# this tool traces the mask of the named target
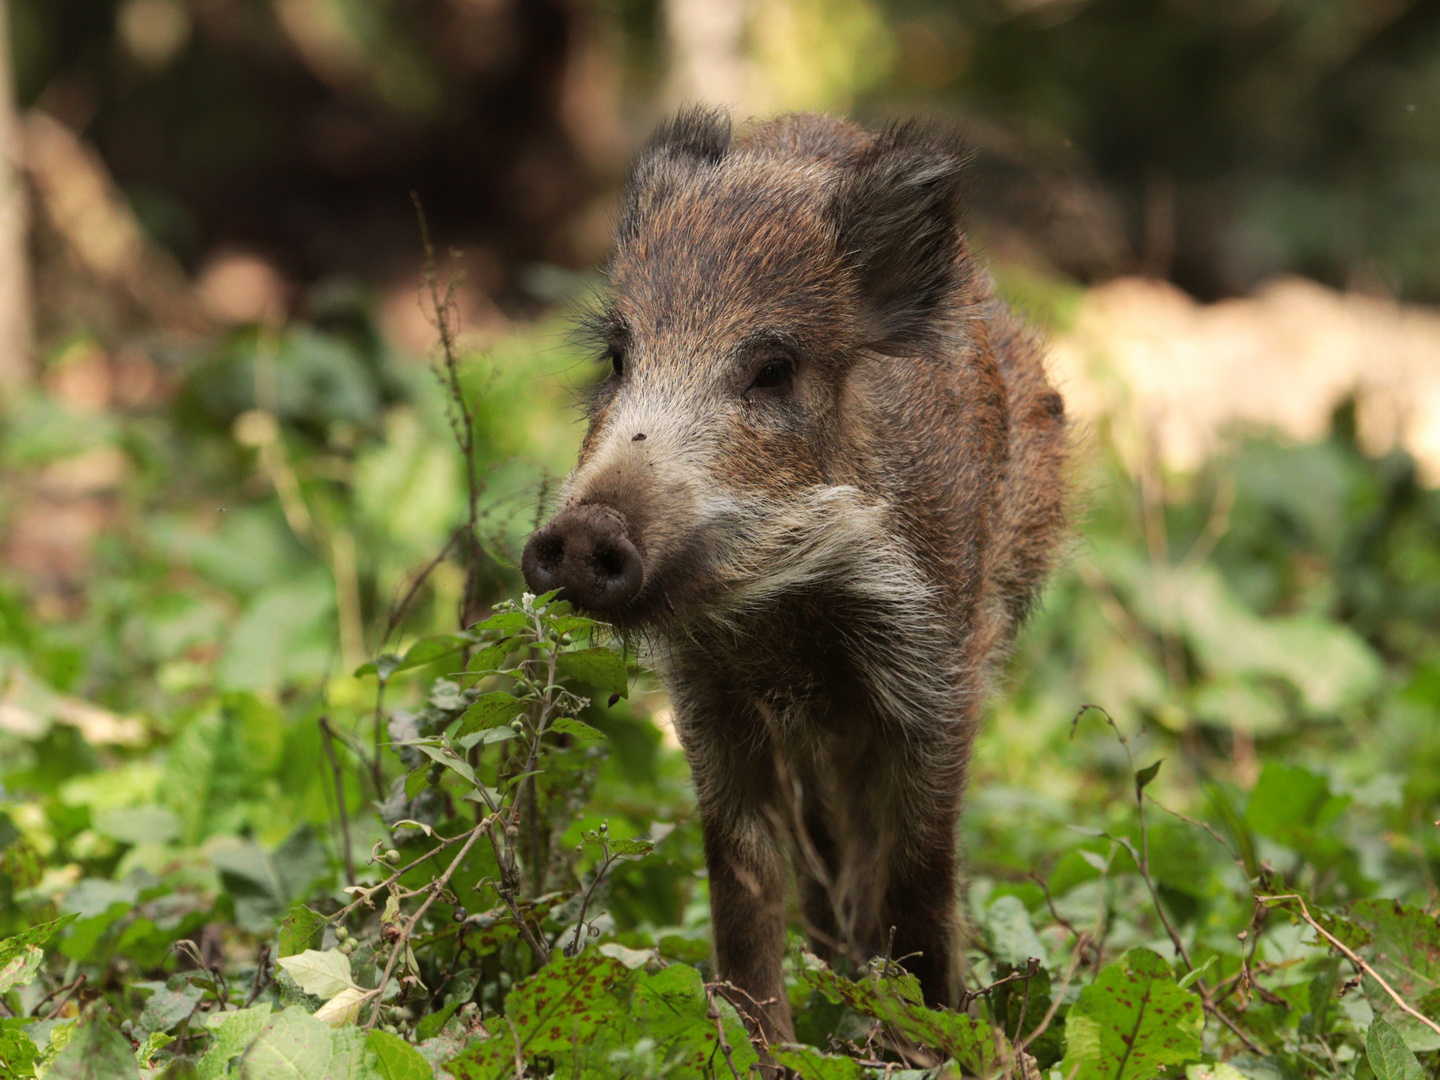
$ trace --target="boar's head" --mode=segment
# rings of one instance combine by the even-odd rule
[[[623,203],[605,303],[589,322],[606,372],[591,401],[589,428],[558,514],[529,539],[521,566],[536,592],[559,588],[578,605],[625,627],[649,624],[761,590],[780,591],[816,572],[816,551],[847,535],[856,542],[877,525],[862,496],[877,483],[862,401],[848,384],[858,360],[874,356],[925,357],[952,327],[970,266],[958,225],[962,156],[951,143],[921,128],[903,125],[874,136],[827,117],[790,117],[761,126],[744,141],[732,143],[728,121],[720,114],[693,109],[660,130],[632,168]]]

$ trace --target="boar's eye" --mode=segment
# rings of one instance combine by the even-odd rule
[[[756,373],[747,392],[780,390],[787,387],[793,375],[793,364],[788,358],[776,357],[766,361]]]
[[[619,347],[611,347],[607,352],[607,356],[610,361],[614,373],[617,377],[623,375],[625,366],[623,353]]]

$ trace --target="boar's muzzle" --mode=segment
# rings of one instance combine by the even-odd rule
[[[538,594],[560,589],[562,598],[597,614],[611,614],[623,608],[639,594],[644,577],[640,553],[628,537],[625,518],[615,509],[595,503],[569,507],[532,535],[522,553],[522,571],[529,587]]]

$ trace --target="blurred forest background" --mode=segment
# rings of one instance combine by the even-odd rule
[[[372,656],[477,619],[520,586],[515,553],[580,437],[572,401],[593,370],[566,335],[568,314],[597,288],[623,168],[652,125],[685,100],[730,104],[738,118],[817,108],[875,123],[915,114],[963,128],[974,150],[971,233],[1003,292],[1045,332],[1077,425],[1078,536],[1020,647],[983,738],[965,828],[978,927],[1022,904],[1042,936],[1058,929],[1031,872],[1047,876],[1057,899],[1088,881],[1070,824],[1116,825],[1129,784],[1123,751],[1100,723],[1069,727],[1082,702],[1105,706],[1143,757],[1168,759],[1152,791],[1241,840],[1327,903],[1393,896],[1434,911],[1440,897],[1440,105],[1440,4],[1418,0],[0,0],[9,69],[0,82],[0,937],[55,911],[81,911],[88,938],[66,938],[70,966],[162,968],[167,945],[186,935],[231,958],[338,863],[336,809],[317,716],[344,731],[368,731],[376,683],[349,674]],[[699,843],[662,696],[646,680],[602,722],[612,746],[584,822],[643,834],[654,820],[686,821],[658,866],[617,878],[610,909],[620,930],[681,924],[704,937]],[[425,259],[412,192],[422,203],[459,309],[482,573],[465,573],[466,475],[433,366],[437,333],[418,300]],[[1187,933],[1234,942],[1252,912],[1222,851],[1173,827],[1157,848],[1163,895]],[[269,851],[303,826],[319,839],[319,872],[254,906],[236,851]],[[156,890],[190,899],[151,923],[160,952],[144,953],[124,906]],[[361,849],[383,833],[367,791],[342,784]],[[1289,939],[1269,969],[1281,987],[1311,979]],[[1164,940],[1141,915],[1116,911],[1116,942]],[[1307,1060],[1297,1012],[1266,1040]],[[422,707],[420,682],[391,690],[392,707]],[[1359,1076],[1352,1053],[1319,1071]],[[388,616],[422,570],[404,620]]]

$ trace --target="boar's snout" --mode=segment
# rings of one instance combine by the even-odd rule
[[[626,520],[617,510],[589,503],[567,509],[531,536],[522,555],[522,571],[529,587],[538,594],[561,588],[563,598],[600,615],[620,610],[640,592],[644,575],[640,554],[626,534]]]

